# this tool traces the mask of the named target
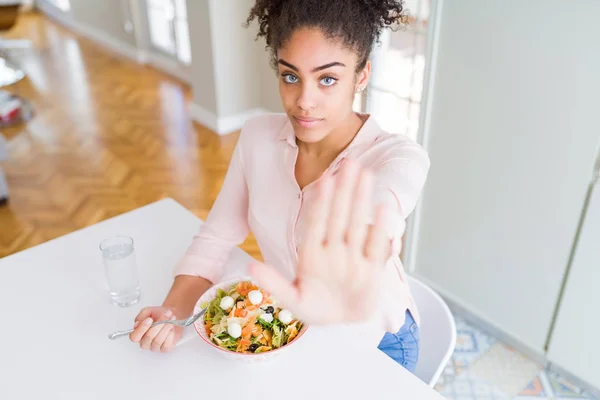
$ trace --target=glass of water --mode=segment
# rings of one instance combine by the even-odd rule
[[[137,303],[141,293],[138,270],[134,248],[134,242],[131,237],[123,236],[118,236],[104,240],[100,245],[101,251],[109,288],[109,292],[112,302],[121,307],[127,307]]]

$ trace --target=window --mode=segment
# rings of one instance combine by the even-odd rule
[[[187,15],[186,0],[146,0],[150,37],[151,42],[154,47],[176,58],[181,62],[185,64],[190,64],[191,60],[191,54]]]
[[[66,12],[70,10],[70,0],[45,0],[49,3],[53,5],[63,11]]]
[[[405,4],[411,16],[411,22],[408,27],[394,31],[386,30],[381,39],[381,47],[374,52],[373,59],[373,67],[366,106],[367,112],[372,113],[384,130],[404,134],[416,139],[418,129],[425,62],[425,47],[427,38],[430,0],[407,0]]]

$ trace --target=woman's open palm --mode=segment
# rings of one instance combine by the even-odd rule
[[[325,175],[318,183],[318,194],[307,215],[307,225],[300,247],[296,278],[294,282],[287,281],[275,268],[257,262],[250,266],[250,271],[260,285],[294,313],[299,318],[310,324],[331,324],[363,321],[373,314],[378,299],[384,264],[388,254],[388,241],[384,228],[385,215],[382,208],[377,209],[374,226],[369,225],[372,213],[373,177],[368,171],[362,171],[356,162],[345,162],[336,176]]]

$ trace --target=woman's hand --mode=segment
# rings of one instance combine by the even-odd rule
[[[166,352],[174,348],[181,338],[184,328],[175,326],[171,324],[164,324],[153,327],[149,326],[154,322],[170,319],[181,319],[189,317],[193,312],[195,305],[200,296],[213,284],[204,278],[196,276],[179,275],[175,279],[162,307],[149,307],[142,309],[135,319],[134,324],[134,330],[129,336],[132,341],[139,344],[142,349],[148,349],[157,352]]]
[[[173,310],[165,307],[148,307],[141,310],[135,319],[134,327],[135,329],[129,336],[132,341],[139,344],[142,349],[151,350],[154,352],[167,352],[176,346],[182,335],[183,328],[175,326],[171,324],[162,324],[151,328],[151,324],[158,321],[177,319]]]
[[[273,268],[260,263],[250,264],[250,271],[261,286],[294,312],[295,316],[310,324],[329,324],[365,321],[376,311],[384,265],[389,252],[389,241],[384,230],[385,212],[381,207],[377,210],[374,227],[369,228],[369,218],[372,214],[373,178],[369,172],[361,171],[357,163],[346,161],[336,177],[324,176],[319,183],[318,196],[307,216],[307,227],[300,247],[296,280],[291,283]]]

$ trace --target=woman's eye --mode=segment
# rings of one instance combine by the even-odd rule
[[[291,74],[286,74],[284,75],[283,76],[284,82],[289,83],[296,83],[298,80],[299,79],[295,76]]]
[[[321,80],[321,84],[325,86],[330,86],[334,85],[337,81],[337,79],[330,77],[326,77]]]

